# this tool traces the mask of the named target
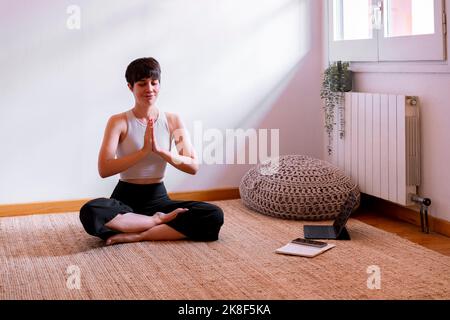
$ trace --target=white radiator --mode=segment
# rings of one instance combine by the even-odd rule
[[[417,194],[417,188],[420,183],[420,154],[419,113],[418,98],[401,95],[395,95],[351,92],[345,94],[344,138],[340,137],[339,130],[340,122],[337,118],[332,145],[333,146],[331,161],[353,179],[359,185],[361,192],[403,205],[411,204],[409,194]],[[334,113],[338,119],[338,111]]]

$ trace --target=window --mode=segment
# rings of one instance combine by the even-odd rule
[[[328,0],[329,28],[329,52],[331,61],[343,60],[348,61],[446,61],[446,46],[445,42],[446,28],[444,0]]]

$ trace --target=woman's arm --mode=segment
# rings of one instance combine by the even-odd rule
[[[183,124],[178,115],[167,113],[169,129],[174,138],[174,139],[178,154],[174,154],[167,150],[159,149],[153,136],[151,138],[153,145],[153,150],[159,154],[162,158],[176,168],[184,172],[194,175],[197,173],[199,167],[197,157],[194,149],[190,142],[189,136]]]
[[[144,148],[138,151],[118,159],[115,158],[116,152],[120,137],[122,131],[126,131],[126,121],[122,121],[123,115],[115,115],[110,118],[106,127],[103,140],[98,159],[98,170],[101,177],[104,178],[117,174],[129,168],[145,157],[148,152],[148,144],[144,144]]]

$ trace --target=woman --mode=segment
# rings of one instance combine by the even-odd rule
[[[194,175],[198,170],[198,161],[185,129],[178,115],[159,110],[156,105],[160,86],[161,69],[159,63],[154,58],[142,58],[132,61],[127,68],[125,75],[129,88],[134,95],[135,103],[134,107],[126,112],[114,115],[110,118],[106,127],[98,161],[99,175],[104,178],[120,173],[120,179],[110,198],[100,198],[89,201],[80,209],[80,219],[87,233],[105,239],[107,245],[118,243],[152,240],[168,240],[189,239],[203,241],[213,241],[218,239],[218,235],[223,222],[223,211],[218,207],[208,203],[192,201],[172,201],[168,196],[163,183],[164,174],[167,163],[182,171]],[[176,154],[170,151],[173,140],[177,150]]]

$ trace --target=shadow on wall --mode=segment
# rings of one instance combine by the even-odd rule
[[[2,38],[5,36],[0,53],[0,61],[5,64],[0,81],[2,92],[0,104],[9,108],[0,108],[0,134],[5,135],[16,132],[14,139],[4,141],[3,152],[9,156],[1,160],[4,168],[22,168],[17,170],[2,171],[3,180],[12,182],[0,188],[0,203],[15,203],[96,197],[112,191],[117,179],[99,180],[97,172],[97,155],[108,116],[132,106],[132,99],[124,81],[124,69],[131,60],[139,56],[155,56],[163,67],[163,87],[159,101],[162,110],[179,113],[188,125],[200,119],[206,128],[226,128],[255,127],[280,128],[282,123],[291,121],[290,114],[284,111],[294,107],[294,101],[279,107],[277,100],[284,92],[300,63],[311,49],[311,5],[312,0],[247,1],[240,3],[223,0],[215,1],[199,0],[194,7],[183,0],[163,1],[130,0],[125,3],[118,0],[110,1],[106,7],[102,1],[79,0],[76,4],[81,8],[81,29],[67,30],[67,3],[42,2],[31,13],[28,1],[19,0],[0,3],[0,13],[12,13],[0,20]],[[173,171],[166,176],[170,191],[186,190],[185,183],[194,181],[201,189],[235,183],[241,167],[212,166],[203,166],[198,176],[192,177]],[[13,182],[28,181],[27,193],[23,192],[23,184]],[[26,157],[23,151],[26,145]]]
[[[313,34],[312,27],[315,22],[310,20],[310,15],[304,16],[312,10],[304,1],[299,7],[299,17],[300,26],[298,34],[290,40],[294,49],[295,55],[290,55],[289,66],[285,65],[278,70],[277,77],[264,76],[264,67],[271,64],[275,57],[283,55],[275,52],[266,56],[266,64],[262,64],[259,76],[251,77],[253,86],[251,90],[256,93],[257,98],[244,105],[238,110],[231,105],[219,118],[216,126],[209,126],[203,125],[203,130],[212,129],[221,131],[224,138],[226,129],[241,129],[245,131],[250,128],[269,128],[267,132],[270,137],[270,128],[278,129],[280,139],[279,150],[280,154],[303,154],[321,158],[323,143],[322,139],[321,104],[319,96],[320,84],[320,76],[317,72],[320,68],[321,59],[320,55],[311,53],[311,38]],[[248,144],[235,148],[235,164],[205,164],[201,166],[198,174],[194,177],[184,175],[172,171],[167,176],[169,191],[176,191],[197,190],[228,187],[236,187],[244,173],[255,164],[248,164]],[[197,152],[205,151],[205,145],[211,150],[211,144],[217,144],[219,148],[224,149],[226,142],[215,142],[202,137],[203,145],[200,149],[198,144],[195,145]],[[246,164],[236,164],[236,153],[245,153],[247,157]],[[225,163],[226,156],[223,150],[223,158]],[[270,88],[266,85],[270,81]],[[191,136],[195,134],[191,131]]]

